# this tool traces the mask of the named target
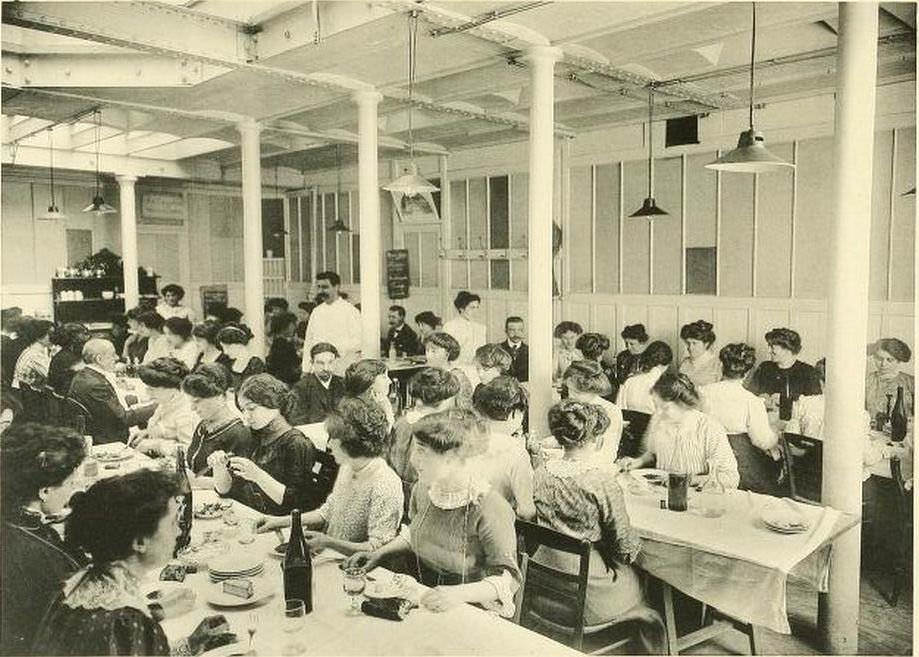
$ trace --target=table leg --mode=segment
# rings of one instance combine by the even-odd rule
[[[673,596],[672,587],[667,583],[662,581],[662,594],[665,620],[667,647],[667,655],[679,655],[677,630],[675,620]]]

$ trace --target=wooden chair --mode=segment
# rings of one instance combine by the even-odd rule
[[[19,381],[19,393],[21,402],[23,406],[22,420],[32,422],[44,422],[45,417],[44,404],[40,388],[36,388],[25,382]]]
[[[57,425],[61,425],[65,423],[66,411],[66,398],[58,393],[50,386],[46,386],[43,395],[45,402],[46,412],[51,423]]]
[[[787,474],[789,488],[792,499],[811,504],[820,504],[822,493],[822,440],[812,438],[797,434],[784,433],[782,439],[782,447]]]
[[[894,561],[892,565],[892,588],[889,594],[881,592],[883,596],[890,606],[896,606],[903,588],[904,582],[911,583],[910,566],[912,559],[913,519],[913,503],[912,488],[907,486],[902,473],[900,458],[895,456],[890,459],[891,475],[897,487],[896,509],[898,535],[894,537]]]
[[[620,443],[617,458],[638,456],[641,448],[641,442],[651,418],[650,414],[637,411],[623,410],[622,412],[623,420],[630,422],[623,432]]]
[[[83,435],[91,434],[91,415],[88,409],[80,402],[69,397],[64,399],[64,404],[62,418],[62,424],[72,428]]]
[[[335,461],[331,453],[316,450],[316,458],[311,475],[312,481],[318,500],[324,501],[328,496],[331,493],[338,470],[338,465]]]
[[[646,640],[644,633],[640,638],[649,652],[656,654],[663,649],[663,624],[656,612],[643,605],[638,605],[615,619],[598,625],[585,625],[584,619],[592,544],[588,541],[574,538],[549,528],[518,519],[516,525],[519,558],[521,563],[522,583],[517,593],[515,622],[532,630],[555,637],[562,636],[568,637],[567,644],[577,650],[582,650],[585,637],[608,632],[614,641],[588,654],[607,654],[611,651],[625,646],[638,637],[636,623],[642,629],[650,625],[648,636],[655,636],[654,640]],[[579,558],[578,574],[567,573],[533,561],[530,556],[541,546],[575,555]],[[537,597],[551,603],[553,618],[540,614],[533,603]]]

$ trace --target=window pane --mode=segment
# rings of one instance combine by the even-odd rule
[[[410,282],[411,287],[415,288],[420,286],[420,278],[419,265],[421,261],[419,233],[415,232],[406,232],[404,235],[404,241],[405,247],[408,251],[409,270]]]
[[[485,178],[469,179],[469,206],[468,210],[469,220],[469,241],[467,248],[479,250],[486,248],[488,244],[486,230],[487,195]]]
[[[466,211],[466,180],[451,182],[451,244],[449,245],[451,249],[463,249],[467,248],[465,215]],[[450,261],[451,273],[451,286],[455,289],[463,289],[467,287],[467,265],[465,261],[455,259]]]
[[[691,247],[686,249],[686,294],[712,295],[716,294],[716,278],[717,274],[716,265],[717,260],[715,247]]]
[[[491,289],[509,290],[510,286],[509,284],[510,268],[510,264],[509,260],[493,260],[491,263]]]
[[[431,232],[421,233],[421,287],[437,288],[439,284],[439,275],[438,268],[439,264],[438,251],[438,234]]]
[[[343,232],[338,234],[338,271],[344,284],[352,284],[350,250],[350,242],[352,233]],[[339,195],[339,217],[345,224],[353,229],[350,212],[349,201],[349,193],[344,192]]]
[[[496,249],[504,249],[509,248],[509,214],[508,181],[507,176],[489,178],[490,212],[489,248]]]
[[[360,242],[357,235],[352,241],[352,252],[353,274],[353,278],[354,284],[360,284]]]
[[[290,247],[290,277],[292,282],[298,282],[302,280],[301,273],[300,258],[301,254],[300,249],[300,240],[299,213],[298,198],[294,197],[289,199],[288,204],[288,214],[290,219],[289,223],[290,227],[289,235]]]
[[[335,193],[323,194],[324,205],[323,210],[323,219],[321,229],[325,242],[325,258],[324,269],[338,272],[338,268],[336,260],[336,241],[335,237],[336,233],[328,231],[328,229],[336,220]]]
[[[300,228],[302,255],[302,266],[301,281],[311,281],[312,243],[313,238],[311,227],[311,196],[304,196],[300,198],[300,213],[301,219]]]

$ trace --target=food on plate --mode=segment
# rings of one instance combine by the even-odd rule
[[[223,513],[223,509],[218,501],[211,503],[206,503],[196,506],[195,511],[195,516],[204,519],[208,519],[220,517]]]
[[[187,573],[187,568],[185,564],[177,563],[170,563],[163,568],[160,574],[160,580],[167,581],[172,581],[183,582]]]
[[[229,579],[223,581],[222,584],[224,593],[244,599],[250,599],[254,594],[254,586],[251,580],[245,579]]]

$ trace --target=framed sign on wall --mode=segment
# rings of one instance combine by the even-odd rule
[[[141,202],[140,215],[137,223],[152,225],[183,225],[186,215],[186,202],[183,194],[174,192],[142,191],[140,195]]]

